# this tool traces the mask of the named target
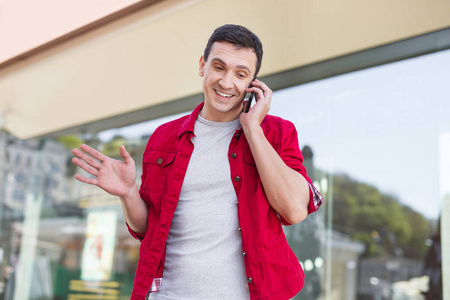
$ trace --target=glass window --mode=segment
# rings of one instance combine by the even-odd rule
[[[13,198],[16,200],[24,201],[25,199],[25,194],[23,190],[24,189],[14,189],[13,194]]]
[[[305,286],[295,299],[345,300],[354,299],[424,299],[424,295],[442,294],[439,221],[442,198],[450,193],[449,178],[441,168],[441,161],[450,161],[450,90],[447,83],[450,67],[450,50],[436,53],[276,91],[273,97],[271,113],[292,121],[296,125],[305,165],[316,186],[326,198],[324,206],[300,224],[285,227],[285,234],[305,272]],[[2,198],[1,223],[0,265],[3,276],[0,282],[0,299],[93,299],[129,299],[139,254],[140,243],[128,234],[119,199],[106,194],[94,186],[79,183],[72,178],[75,173],[84,173],[72,165],[70,147],[84,141],[79,136],[56,141],[52,139],[43,140],[45,151],[11,138],[6,152],[16,159],[21,152],[39,163],[27,165],[24,175],[46,178],[22,188],[22,206],[13,206],[15,194],[8,188],[15,178],[8,175],[18,173],[13,163],[3,168]],[[159,124],[178,117],[185,113],[118,129],[113,129],[89,137],[97,147],[109,155],[119,158],[118,147],[124,142],[136,162],[139,184],[143,153],[148,137]],[[50,162],[48,157],[59,157]]]
[[[27,180],[27,178],[23,172],[17,172],[15,175],[15,180],[17,183],[26,184]]]
[[[307,168],[313,179],[326,198],[326,204],[316,216],[310,214],[307,221],[286,229],[287,236],[304,268],[306,275],[306,285],[297,299],[403,299],[424,299],[422,293],[442,293],[440,281],[433,274],[440,273],[440,244],[439,219],[442,198],[449,192],[448,181],[444,184],[440,175],[440,161],[449,156],[450,114],[448,75],[450,68],[450,50],[322,80],[275,92],[273,97],[271,113],[289,119],[296,125]],[[446,145],[446,151],[438,150]],[[316,259],[323,263],[315,264]]]

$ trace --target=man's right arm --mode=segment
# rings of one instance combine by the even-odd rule
[[[77,157],[72,158],[73,163],[95,177],[96,178],[86,177],[76,173],[75,179],[85,183],[97,186],[112,195],[117,196],[121,199],[123,211],[128,225],[137,233],[145,233],[147,229],[148,213],[148,208],[146,203],[141,199],[136,182],[136,169],[134,161],[126,150],[124,146],[120,146],[119,152],[124,161],[113,159],[107,156],[87,145],[82,144],[79,149],[73,149],[72,153]]]

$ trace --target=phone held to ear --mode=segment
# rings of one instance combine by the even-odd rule
[[[252,93],[246,93],[246,95],[244,97],[244,102],[247,102],[247,104],[244,111],[245,113],[249,113],[248,112],[251,106],[253,98],[255,97],[255,92],[250,92]],[[251,88],[252,86],[253,81],[251,82],[248,88]],[[256,77],[255,78],[256,80]]]

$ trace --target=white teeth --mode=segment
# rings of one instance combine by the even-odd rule
[[[218,91],[215,91],[221,96],[230,98],[228,97],[232,97],[232,95],[225,94]]]

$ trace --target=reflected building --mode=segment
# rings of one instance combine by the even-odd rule
[[[0,299],[69,299],[71,295],[98,296],[103,294],[102,289],[98,287],[86,295],[87,281],[82,281],[83,257],[89,241],[89,231],[97,232],[96,241],[104,240],[96,249],[102,249],[104,260],[110,270],[100,281],[108,281],[113,293],[130,294],[138,257],[139,243],[128,232],[122,212],[120,200],[91,185],[84,184],[74,179],[73,174],[85,172],[76,168],[71,162],[72,155],[70,151],[53,139],[22,141],[0,130],[0,167],[1,191],[0,266],[4,274],[0,279]],[[145,147],[146,140],[135,140],[130,143],[129,152],[135,157],[141,157]],[[100,220],[109,220],[110,227],[105,229],[92,224],[88,227],[89,216],[95,216]],[[141,170],[141,158],[136,158],[136,167]],[[109,232],[113,234],[107,239],[104,234]]]
[[[402,282],[406,283],[413,278],[420,278],[423,274],[423,263],[421,260],[405,258],[401,257],[373,257],[362,259],[360,263],[360,274],[358,290],[359,299],[363,300],[382,299],[392,299],[395,292],[398,297],[402,292],[402,287],[397,283]],[[413,289],[420,292],[420,289]],[[423,291],[427,290],[424,287]]]
[[[72,189],[70,181],[67,177],[70,154],[61,144],[52,139],[23,141],[13,137],[5,131],[0,131],[0,159],[1,187],[0,191],[1,219],[1,225],[0,229],[2,257],[1,266],[5,276],[1,279],[3,291],[11,297],[17,282],[16,277],[18,264],[20,260],[21,242],[26,234],[33,235],[40,230],[35,229],[32,234],[23,221],[27,219],[36,219],[38,223],[34,223],[33,229],[40,225],[38,220],[42,217],[54,217],[58,215],[55,209],[59,204],[70,199]],[[30,258],[34,258],[31,277],[40,279],[43,283],[29,283],[37,295],[48,295],[52,293],[51,276],[47,271],[50,264],[50,258],[57,254],[59,247],[55,244],[40,240],[35,235],[27,247],[37,246],[30,254]],[[27,264],[22,260],[22,267]]]
[[[27,195],[27,191],[34,190],[32,191],[41,190],[44,194],[44,204],[47,206],[56,206],[70,199],[72,190],[70,181],[67,177],[70,163],[71,153],[59,143],[52,139],[23,141],[13,137],[4,131],[0,136],[0,146],[2,150],[0,154],[0,162],[2,177],[2,193],[3,217],[10,218],[15,218],[22,217]]]
[[[346,235],[333,230],[331,234],[331,259],[325,261],[324,270],[331,270],[331,276],[326,278],[331,281],[330,284],[330,294],[332,295],[332,299],[343,300],[353,300],[360,299],[358,295],[358,283],[360,276],[360,267],[361,256],[365,250],[365,244],[360,241],[355,240]],[[324,294],[320,299],[327,299]],[[328,264],[332,265],[328,269]]]

